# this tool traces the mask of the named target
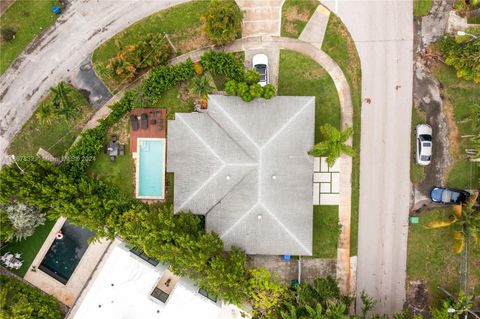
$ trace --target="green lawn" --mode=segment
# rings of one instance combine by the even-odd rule
[[[285,37],[289,37],[298,38],[305,27],[310,18],[319,4],[319,2],[315,0],[286,0],[283,5],[282,10],[281,32],[281,36]]]
[[[21,259],[23,260],[23,264],[21,268],[17,270],[11,270],[16,274],[23,277],[32,263],[34,259],[54,225],[56,221],[47,220],[44,225],[39,226],[35,231],[33,235],[24,240],[17,242],[8,243],[3,246],[0,251],[2,255],[6,252],[16,253],[18,252],[22,254]]]
[[[122,120],[117,123],[110,129],[108,131],[105,137],[105,145],[111,141],[111,135],[117,135],[121,144],[125,144],[125,156],[118,156],[113,162],[105,152],[98,154],[95,160],[87,171],[88,175],[119,187],[125,193],[134,196],[135,188],[134,182],[135,170],[134,160],[133,159],[129,149],[129,127],[128,116],[125,116]]]
[[[480,188],[480,163],[472,163],[467,160],[464,149],[470,147],[470,142],[468,138],[461,138],[461,136],[477,134],[471,127],[469,120],[471,115],[470,111],[472,104],[480,102],[480,84],[457,78],[455,70],[451,67],[444,65],[440,65],[434,70],[434,74],[443,86],[443,92],[446,102],[452,105],[455,120],[457,124],[458,131],[458,135],[452,143],[452,145],[455,162],[449,174],[447,184],[452,187],[471,189]]]
[[[429,12],[432,7],[433,3],[433,0],[414,0],[413,5],[414,12],[414,16],[418,17],[420,16],[424,16],[428,15]]]
[[[117,92],[126,83],[122,83],[119,79],[106,75],[101,71],[111,58],[115,57],[121,48],[127,45],[136,43],[138,39],[150,33],[167,33],[171,41],[177,50],[179,54],[188,52],[198,48],[207,46],[211,44],[203,32],[202,27],[201,17],[205,12],[209,1],[200,0],[178,5],[168,9],[160,11],[135,23],[126,29],[116,35],[98,47],[93,54],[93,60],[94,66],[97,72],[109,89],[113,92]]]
[[[352,165],[352,194],[351,231],[350,235],[351,241],[350,252],[353,257],[357,254],[358,234],[359,187],[360,163],[360,147],[361,125],[361,66],[359,57],[353,40],[346,27],[337,16],[331,13],[329,19],[324,39],[322,46],[322,50],[335,60],[342,70],[349,84],[352,96],[353,112],[353,126],[354,130],[353,141],[353,146],[357,155],[353,158]]]
[[[313,257],[320,258],[336,258],[337,254],[337,250],[339,230],[338,206],[313,206]]]
[[[58,16],[52,12],[51,6],[58,2],[54,0],[30,1],[32,0],[16,0],[1,17],[0,22],[0,29],[11,28],[16,32],[14,39],[9,42],[0,41],[0,75],[4,73],[8,67],[14,60],[36,36],[50,26],[56,20]]]
[[[40,147],[46,150],[56,157],[61,157],[74,141],[81,131],[84,125],[89,119],[93,112],[86,99],[76,88],[71,96],[80,102],[81,108],[81,115],[75,119],[68,120],[63,117],[59,117],[53,120],[51,124],[40,124],[35,112],[22,128],[20,132],[15,136],[8,150],[8,154],[23,155],[35,155]],[[51,102],[53,96],[50,92],[40,103],[37,110],[44,104]]]
[[[322,67],[309,57],[297,52],[286,50],[281,50],[280,55],[280,62],[278,86],[278,95],[295,96],[315,96],[316,100],[315,123],[315,144],[321,140],[320,127],[325,124],[328,123],[335,127],[340,128],[340,104],[336,88],[333,81],[329,75]]]
[[[430,220],[446,219],[451,213],[451,208],[445,208],[427,211],[423,211],[420,215],[420,224],[413,225],[411,224],[409,228],[407,270],[408,280],[427,280],[428,288],[432,295],[433,303],[436,304],[444,295],[435,288],[439,285],[454,293],[459,291],[460,283],[459,273],[460,259],[460,255],[454,253],[452,249],[453,245],[452,231],[450,228],[430,229],[423,228]],[[480,248],[477,246],[472,248],[469,253],[469,288],[479,293],[480,289],[480,277],[477,269],[480,263]]]
[[[414,133],[414,129],[418,124],[425,123],[425,113],[420,111],[414,105],[412,108],[412,123],[411,144],[411,148],[410,171],[410,178],[412,183],[417,184],[421,182],[425,177],[424,167],[416,164],[414,157],[416,150],[416,139]]]

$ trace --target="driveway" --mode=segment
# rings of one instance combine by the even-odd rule
[[[370,98],[371,103],[362,105],[362,121],[360,183],[360,205],[357,279],[357,292],[364,290],[378,301],[375,311],[379,313],[393,313],[401,310],[405,300],[406,265],[410,187],[409,175],[413,64],[413,14],[412,1],[339,1],[329,0],[322,2],[341,18],[351,33],[357,47],[361,62],[362,72],[362,99]],[[358,309],[361,304],[357,298]]]
[[[56,24],[35,41],[0,79],[0,164],[7,162],[6,149],[11,140],[33,113],[37,104],[52,86],[63,80],[76,82],[79,69],[97,46],[104,41],[136,21],[157,11],[187,1],[183,0],[133,1],[126,0],[118,1],[110,1],[100,0],[94,1],[79,0],[72,2],[65,14],[57,20]],[[100,86],[97,91],[93,92],[98,100],[105,98],[105,93]]]

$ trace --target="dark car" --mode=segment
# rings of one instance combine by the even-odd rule
[[[141,116],[141,128],[143,129],[147,129],[148,127],[148,115],[146,113],[142,113]]]
[[[440,187],[436,187],[431,190],[430,196],[432,201],[437,203],[448,204],[460,204],[466,201],[471,194],[467,191],[447,188]]]
[[[135,115],[131,115],[130,117],[131,127],[133,131],[137,131],[139,129],[139,125],[137,116]]]

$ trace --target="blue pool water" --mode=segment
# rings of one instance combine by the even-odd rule
[[[164,198],[164,188],[163,183],[164,177],[165,139],[159,139],[157,140],[139,140],[139,153],[138,196],[145,197],[157,197]]]
[[[88,239],[95,234],[87,229],[71,224],[67,220],[61,230],[63,235],[63,239],[55,239],[53,243],[38,268],[62,283],[66,284],[77,266],[88,247]]]

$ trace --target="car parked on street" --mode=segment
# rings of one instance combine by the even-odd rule
[[[436,187],[431,190],[430,196],[432,201],[436,203],[447,204],[460,204],[465,202],[469,198],[471,194],[467,191],[448,188],[442,187]]]
[[[429,125],[425,124],[420,124],[415,127],[416,145],[416,153],[415,157],[417,164],[424,166],[429,165],[431,161],[432,149],[432,129]]]
[[[252,60],[252,64],[255,69],[260,75],[260,79],[258,83],[262,86],[264,86],[269,83],[268,72],[268,57],[264,54],[257,54],[253,56]]]

